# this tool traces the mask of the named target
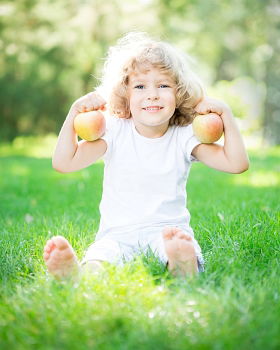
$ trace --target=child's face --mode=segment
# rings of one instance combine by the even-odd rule
[[[130,109],[134,122],[136,126],[151,127],[158,127],[161,129],[164,127],[168,128],[169,120],[173,115],[176,107],[175,84],[172,78],[167,74],[156,68],[151,67],[146,73],[132,73],[129,77],[129,82],[128,87],[129,93]]]

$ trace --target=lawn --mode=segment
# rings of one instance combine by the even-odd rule
[[[64,235],[76,249],[78,257],[82,258],[84,251],[93,240],[99,221],[98,205],[101,198],[103,163],[99,162],[87,169],[73,174],[59,174],[52,169],[48,149],[50,140],[46,140],[39,146],[37,139],[20,140],[17,145],[0,145],[0,196],[0,233],[0,349],[78,349],[243,349],[280,349],[280,341],[279,215],[280,181],[280,147],[250,152],[251,166],[249,171],[240,175],[233,175],[217,172],[198,163],[193,165],[187,187],[189,208],[192,215],[192,226],[203,251],[206,263],[205,272],[194,278],[174,279],[153,256],[141,256],[123,267],[107,266],[103,272],[84,276],[79,282],[59,283],[47,275],[42,258],[42,252],[45,241],[53,235]]]

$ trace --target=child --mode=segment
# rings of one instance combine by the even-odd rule
[[[83,260],[80,264],[69,242],[62,236],[54,237],[46,243],[44,250],[44,259],[50,273],[59,278],[71,275],[75,272],[85,268],[92,270],[101,267],[104,261],[116,264],[120,264],[131,259],[134,255],[149,248],[166,264],[173,275],[193,275],[203,270],[203,259],[199,245],[190,226],[190,215],[186,207],[186,183],[191,164],[195,160],[201,161],[208,166],[228,173],[241,173],[248,169],[248,159],[242,138],[230,109],[225,103],[205,96],[201,83],[190,69],[188,59],[178,52],[169,44],[151,39],[144,33],[130,33],[120,40],[117,46],[110,49],[104,68],[102,83],[97,90],[82,97],[73,103],[60,132],[53,158],[53,167],[58,171],[64,173],[76,171],[89,166],[102,157],[105,162],[102,199],[100,205],[101,220],[95,242],[88,249]],[[106,118],[107,128],[104,136],[94,142],[82,141],[78,142],[73,126],[73,120],[78,113],[98,109],[105,111],[106,103],[108,112]],[[196,113],[206,114],[211,112],[216,113],[222,118],[224,125],[224,145],[200,143],[193,134],[191,122]]]

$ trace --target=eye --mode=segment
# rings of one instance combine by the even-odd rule
[[[137,85],[133,88],[136,89],[144,89],[144,85],[140,84],[138,85]]]
[[[160,88],[169,88],[170,86],[166,84],[162,84],[161,83]]]

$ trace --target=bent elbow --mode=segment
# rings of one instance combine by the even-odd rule
[[[52,166],[54,170],[60,173],[67,173],[67,171],[64,171],[66,170],[62,168],[61,165],[54,161],[52,161]]]
[[[242,173],[248,170],[250,166],[250,162],[248,158],[244,164],[242,171]]]
[[[60,168],[54,168],[55,171],[60,173],[63,174],[68,172]]]
[[[248,160],[245,162],[233,171],[233,173],[238,174],[240,174],[246,172],[249,168],[249,160]]]

